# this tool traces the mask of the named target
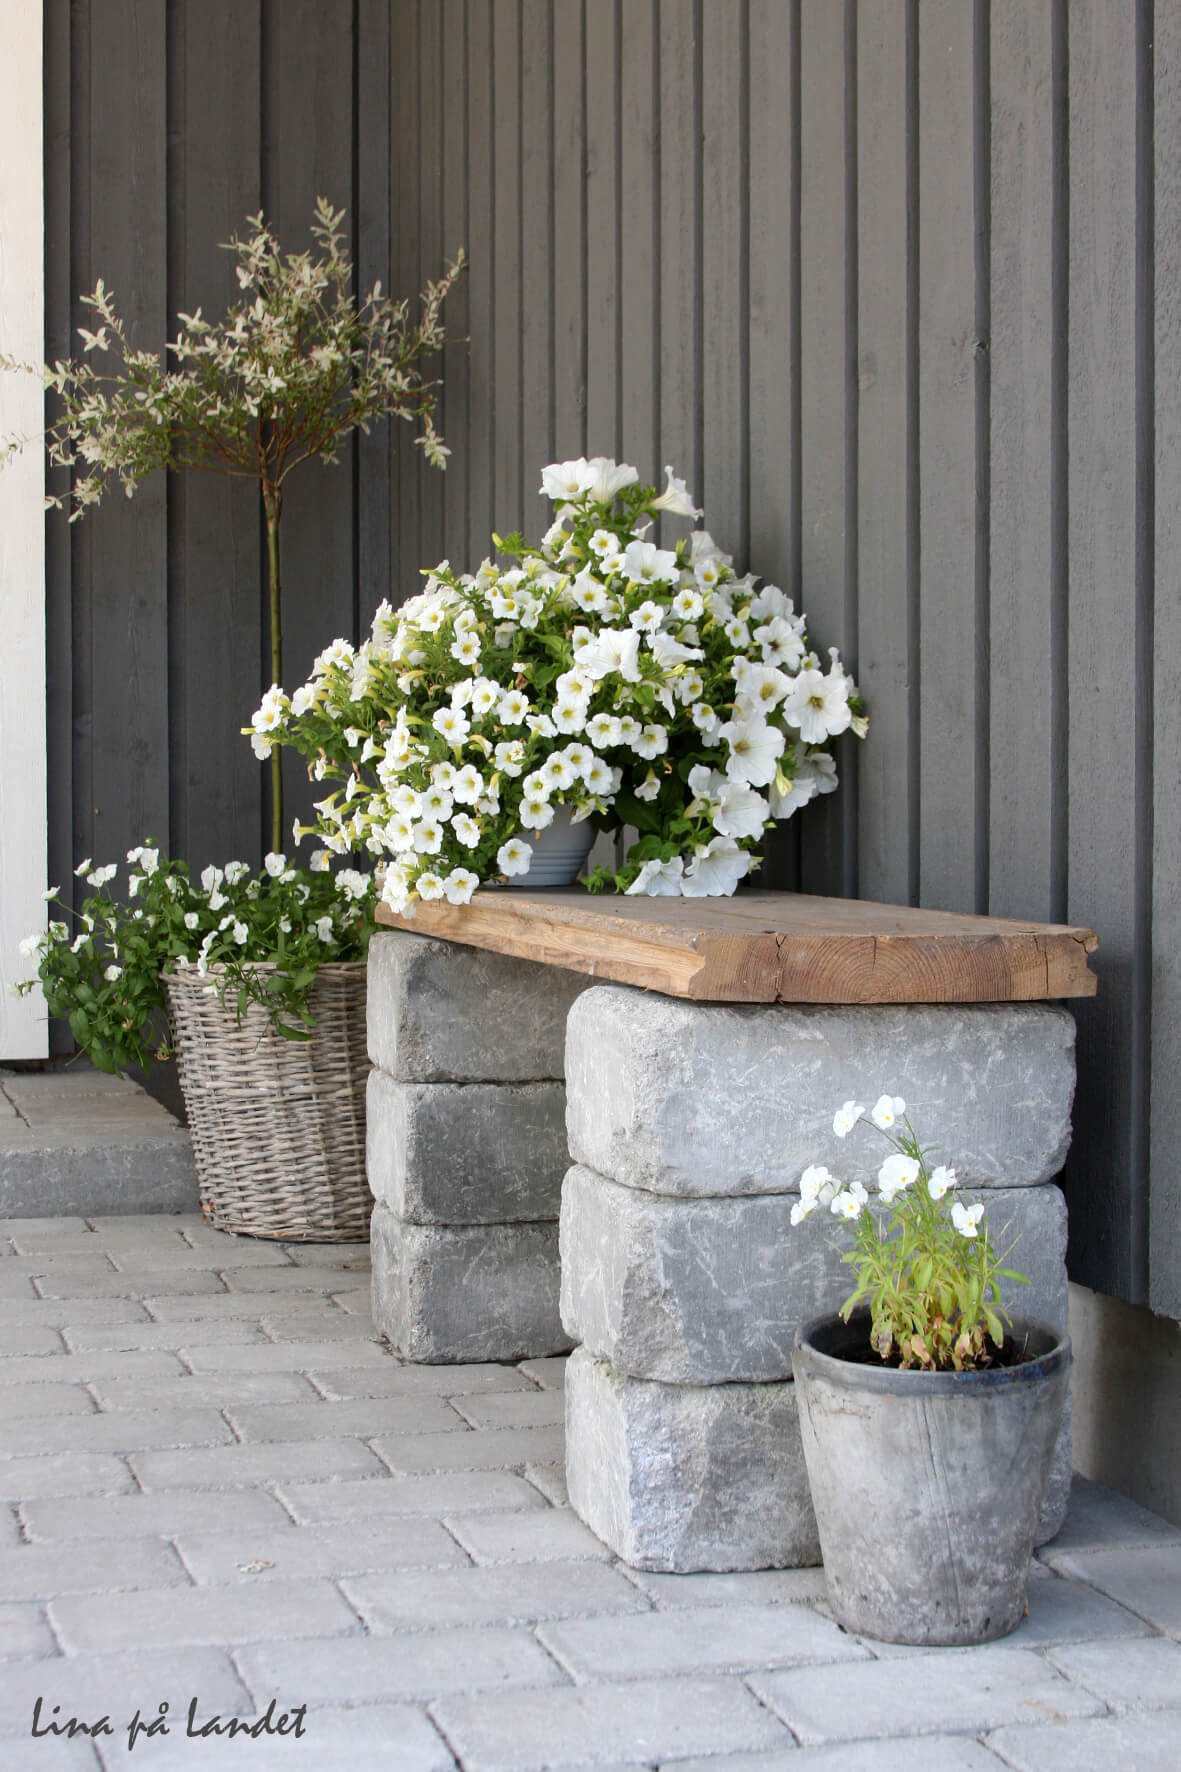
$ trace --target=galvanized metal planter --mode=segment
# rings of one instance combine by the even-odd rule
[[[168,975],[165,981],[178,1068],[192,1142],[204,1215],[211,1225],[227,1231],[289,1241],[358,1242],[367,1240],[372,1203],[365,1164],[365,1093],[369,1067],[366,1049],[366,962],[332,962],[319,968],[309,1003],[316,1022],[310,1041],[291,1041],[274,1033],[262,1008],[252,1003],[239,1024],[232,1002],[224,1005],[209,985],[217,982],[215,967],[205,979],[192,969]]]
[[[973,1373],[901,1371],[841,1357],[868,1340],[868,1317],[860,1312],[848,1324],[829,1316],[800,1327],[792,1354],[802,1440],[833,1614],[846,1629],[885,1641],[925,1646],[991,1641],[1012,1631],[1023,1617],[1030,1561],[1040,1509],[1068,1390],[1071,1356],[1069,1337],[1047,1326],[1015,1319],[1011,1331],[1030,1356],[1021,1364]]]

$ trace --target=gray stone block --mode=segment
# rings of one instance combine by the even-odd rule
[[[839,1258],[850,1242],[833,1221],[815,1216],[796,1228],[789,1223],[793,1196],[783,1194],[683,1200],[626,1188],[577,1165],[568,1172],[563,1188],[560,1236],[562,1321],[568,1332],[594,1356],[633,1376],[681,1384],[782,1380],[791,1376],[791,1343],[798,1323],[837,1309],[852,1288],[853,1276]],[[988,1221],[994,1242],[1032,1283],[1004,1289],[1014,1312],[1066,1327],[1066,1205],[1059,1188],[1048,1185],[1027,1189],[1000,1189],[987,1195]]]
[[[871,1106],[882,1092],[903,1096],[918,1136],[972,1188],[1035,1185],[1049,1181],[1061,1168],[1069,1144],[1074,1078],[1074,1023],[1067,1011],[1050,1004],[823,1006],[698,1004],[602,984],[583,993],[571,1008],[567,1033],[568,1132],[572,1159],[626,1185],[682,1196],[791,1192],[805,1166],[820,1162],[847,1179],[871,1182],[890,1147],[872,1127],[860,1127],[844,1141],[831,1130],[834,1111],[850,1097]]]
[[[377,1069],[369,1075],[367,1098],[367,1174],[373,1195],[400,1217],[411,1222],[463,1225],[556,1219],[559,1210],[562,1178],[568,1163],[565,1127],[565,1091],[562,1083],[550,1081],[516,1084],[404,1083]]]
[[[793,1384],[667,1385],[628,1377],[579,1348],[570,1356],[566,1382],[566,1469],[571,1505],[589,1527],[632,1567],[673,1572],[744,1570],[809,1565],[819,1562],[819,1548],[799,1434]]]
[[[402,1357],[423,1362],[507,1361],[552,1354],[571,1346],[559,1323],[557,1224],[504,1224],[470,1227],[449,1227],[406,1223],[379,1203],[371,1221],[374,1323]]]
[[[387,930],[375,935],[369,950],[367,1016],[369,1053],[373,1063],[399,1080],[424,1082],[533,1081],[563,1077],[566,1014],[572,1002],[590,982],[582,974],[400,931]]]

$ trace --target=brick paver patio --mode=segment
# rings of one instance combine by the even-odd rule
[[[1024,1772],[1176,1772],[1181,1765],[1181,1531],[1097,1486],[1077,1481],[1068,1525],[1035,1565],[1027,1622],[1004,1643],[975,1650],[912,1652],[846,1636],[825,1614],[820,1570],[730,1576],[648,1576],[623,1568],[568,1510],[562,1475],[562,1362],[414,1368],[394,1360],[373,1337],[364,1248],[279,1246],[225,1236],[189,1216],[0,1221],[0,1766],[3,1772],[133,1766],[152,1772],[221,1768],[505,1772],[572,1765],[709,1767],[710,1772],[994,1772],[1002,1765]],[[187,1722],[267,1717],[288,1716],[286,1735],[190,1737]],[[74,1718],[115,1732],[71,1739],[48,1731]],[[135,1713],[169,1729],[127,1745]]]

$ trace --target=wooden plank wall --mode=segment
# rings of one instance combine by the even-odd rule
[[[1181,624],[1175,528],[1181,474],[1178,139],[1181,33],[1169,0],[489,0],[46,0],[49,339],[63,349],[74,293],[101,273],[131,300],[140,338],[158,341],[194,288],[215,300],[218,241],[259,201],[296,237],[319,189],[359,217],[362,271],[408,293],[462,241],[472,257],[444,364],[443,429],[454,452],[445,478],[430,479],[402,426],[306,484],[288,548],[292,682],[331,634],[364,625],[380,595],[406,596],[437,558],[477,565],[494,529],[544,527],[539,467],[566,454],[604,453],[686,474],[721,544],[800,599],[818,646],[839,645],[870,701],[871,740],[844,759],[842,789],[779,834],[762,883],[1094,925],[1102,937],[1099,999],[1078,1007],[1080,1078],[1068,1186],[1076,1278],[1181,1316],[1181,1185],[1178,1149]],[[59,855],[115,852],[152,824],[198,858],[258,850],[261,778],[235,732],[262,681],[257,522],[220,489],[170,486],[50,541],[51,826]]]

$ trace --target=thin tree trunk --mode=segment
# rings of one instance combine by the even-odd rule
[[[281,511],[281,494],[278,489],[263,489],[267,531],[271,654],[271,682],[281,687],[283,678],[279,526]],[[271,851],[283,852],[285,822],[284,811],[282,769],[282,747],[276,743],[271,750],[272,813]]]

